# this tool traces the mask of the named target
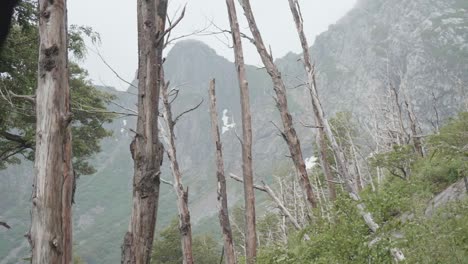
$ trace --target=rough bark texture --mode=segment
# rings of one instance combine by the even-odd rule
[[[219,130],[218,118],[216,102],[215,87],[215,80],[213,79],[210,83],[209,93],[210,101],[210,110],[212,133],[214,142],[216,147],[217,183],[217,195],[219,215],[218,215],[223,235],[224,249],[224,254],[226,257],[226,264],[233,264],[237,263],[233,242],[232,230],[230,224],[228,207],[227,196],[226,183],[222,150],[222,145]]]
[[[164,33],[167,8],[167,0],[137,0],[139,62],[138,69],[138,116],[136,134],[130,148],[134,162],[133,195],[132,213],[128,232],[125,236],[122,248],[122,263],[129,264],[149,264],[152,250],[158,205],[160,180],[160,168],[163,156],[163,150],[158,138],[158,111],[162,58],[163,42],[161,37]]]
[[[255,207],[255,199],[253,187],[252,143],[252,131],[250,105],[249,91],[245,68],[244,58],[239,26],[235,7],[234,0],[226,0],[234,48],[235,60],[240,91],[241,110],[242,118],[242,159],[243,161],[242,166],[244,182],[245,217],[246,229],[245,245],[246,247],[246,261],[248,264],[255,263],[257,247]]]
[[[303,51],[303,57],[308,77],[308,84],[313,104],[316,108],[316,116],[320,122],[330,142],[337,161],[339,172],[344,179],[349,194],[352,199],[358,202],[361,201],[358,191],[354,182],[354,178],[349,172],[346,158],[342,150],[337,143],[321,106],[316,87],[315,73],[311,62],[307,40],[304,33],[303,28],[302,18],[297,0],[288,0],[291,11],[292,12]],[[358,206],[359,211],[369,228],[375,233],[379,227],[373,219],[371,214],[366,211],[364,206],[361,202]]]
[[[71,140],[71,130],[70,93],[68,79],[67,41],[67,27],[66,0],[58,0],[54,1],[43,0],[39,2],[39,26],[40,42],[36,118],[35,179],[34,177],[32,200],[32,221],[30,233],[30,240],[32,248],[32,263],[72,263],[72,188],[74,177],[71,160],[72,153]]]
[[[177,158],[175,140],[175,135],[174,130],[175,122],[173,121],[171,107],[169,100],[168,87],[169,83],[162,85],[162,92],[164,108],[164,118],[168,128],[167,135],[164,136],[167,146],[167,153],[171,164],[171,168],[174,179],[173,187],[174,187],[177,197],[177,204],[179,216],[179,228],[181,239],[183,258],[183,264],[193,264],[192,243],[192,235],[190,219],[190,214],[188,206],[188,187],[185,191],[182,182],[182,174],[181,174]]]
[[[241,4],[251,32],[255,41],[253,41],[265,67],[272,80],[274,89],[276,96],[276,104],[280,114],[284,129],[282,132],[289,149],[294,165],[298,174],[301,187],[309,204],[312,208],[316,208],[317,206],[310,181],[306,169],[299,139],[293,125],[292,117],[289,111],[285,85],[282,79],[281,74],[277,67],[274,63],[273,58],[268,52],[266,48],[255,20],[250,4],[250,0],[242,0]]]

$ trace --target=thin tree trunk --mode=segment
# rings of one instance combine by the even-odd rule
[[[398,140],[398,144],[401,145],[409,143],[408,140],[408,135],[404,126],[403,117],[403,111],[401,106],[399,97],[399,93],[396,88],[391,83],[390,85],[390,90],[393,95],[394,99],[394,103],[397,111],[398,121],[400,131],[400,135],[402,138]]]
[[[309,89],[313,103],[313,105],[317,106],[317,116],[319,119],[330,142],[337,161],[338,170],[345,181],[347,191],[352,199],[358,202],[362,202],[355,185],[353,178],[349,171],[345,155],[337,143],[329,124],[325,117],[317,92],[316,86],[315,73],[314,69],[312,65],[308,48],[309,47],[303,29],[302,17],[297,0],[288,0],[289,4],[296,26],[303,51],[304,64],[308,75],[308,81]],[[373,220],[372,215],[366,211],[363,204],[359,203],[357,206],[368,227],[375,233],[379,227],[377,223]]]
[[[257,251],[257,244],[255,206],[255,197],[253,187],[252,143],[252,134],[249,89],[245,69],[244,58],[239,26],[235,7],[234,0],[226,0],[226,2],[234,47],[235,61],[237,72],[240,91],[241,110],[242,118],[242,166],[244,182],[245,215],[246,227],[246,262],[249,264],[255,263]]]
[[[179,216],[179,229],[181,236],[183,259],[183,264],[193,264],[192,241],[192,235],[190,219],[190,214],[188,206],[188,187],[185,191],[182,182],[182,175],[179,166],[176,153],[175,136],[174,127],[175,123],[172,117],[171,104],[170,106],[168,90],[169,83],[166,84],[162,83],[162,92],[164,108],[164,116],[168,130],[166,139],[168,156],[171,163],[171,167],[174,180],[174,184],[173,184],[177,197],[177,204]]]
[[[210,99],[210,103],[211,123],[213,139],[216,147],[217,181],[217,195],[219,215],[218,215],[223,235],[224,247],[224,253],[226,256],[226,264],[233,264],[237,263],[233,242],[232,230],[230,224],[228,206],[224,165],[221,140],[219,130],[215,90],[215,80],[213,79],[210,83],[209,93]]]
[[[138,116],[136,134],[130,148],[134,162],[133,193],[132,213],[128,232],[126,233],[122,247],[122,264],[149,264],[151,256],[159,199],[160,177],[160,168],[163,156],[163,148],[158,137],[158,107],[161,82],[160,78],[162,63],[163,38],[167,11],[167,0],[137,0],[139,62],[138,69]]]
[[[317,208],[317,204],[313,192],[304,161],[299,139],[293,125],[292,117],[289,111],[285,85],[282,79],[281,74],[277,67],[274,63],[272,55],[268,53],[257,25],[251,8],[249,0],[240,1],[251,32],[254,39],[254,43],[265,67],[272,80],[274,90],[276,94],[276,104],[280,114],[284,129],[282,132],[284,138],[289,148],[290,154],[294,164],[295,168],[298,173],[301,187],[304,193],[309,206],[313,208]]]
[[[261,191],[266,192],[275,203],[284,215],[287,216],[290,221],[296,229],[296,230],[300,230],[301,228],[297,221],[292,215],[289,211],[274,192],[266,183],[262,181],[262,185],[258,185],[254,184],[253,187],[258,190]],[[245,181],[241,178],[231,173],[230,176],[233,179],[239,182],[243,182]]]
[[[424,157],[424,152],[421,140],[421,137],[419,137],[417,131],[418,129],[416,117],[415,113],[414,113],[412,105],[407,96],[405,96],[405,103],[407,111],[409,123],[410,123],[411,137],[413,142],[414,148],[420,157]]]
[[[45,0],[39,0],[39,28],[40,42],[36,115],[35,175],[33,187],[32,202],[30,240],[32,247],[32,264],[49,263],[72,263],[72,193],[74,178],[72,166],[71,124],[72,116],[70,110],[70,93],[68,79],[67,38],[67,17],[66,0],[49,1]]]
[[[332,202],[336,200],[336,188],[334,182],[334,177],[331,171],[330,165],[327,159],[327,151],[328,147],[323,127],[323,124],[319,120],[318,113],[314,109],[316,123],[320,126],[318,129],[316,140],[318,146],[320,150],[319,151],[320,155],[319,156],[321,164],[322,169],[327,180],[327,185],[329,193],[329,197]]]

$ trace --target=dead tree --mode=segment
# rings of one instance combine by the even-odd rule
[[[226,181],[225,177],[223,155],[222,150],[222,146],[219,129],[215,90],[215,80],[213,79],[210,83],[209,91],[210,103],[210,112],[212,132],[214,142],[216,147],[217,183],[217,195],[219,215],[218,215],[223,235],[224,247],[224,253],[226,256],[226,264],[233,264],[237,263],[236,256],[234,248],[232,232],[229,218],[229,214],[227,198]]]
[[[302,229],[297,220],[292,215],[283,203],[269,186],[263,181],[262,180],[262,185],[258,185],[254,184],[253,187],[258,190],[267,193],[270,197],[276,204],[283,214],[288,218],[295,228],[296,230],[300,230]],[[231,173],[230,176],[233,179],[239,182],[244,182],[244,180],[238,176],[234,174]]]
[[[422,142],[421,137],[422,136],[418,135],[418,130],[420,131],[419,126],[418,128],[417,120],[416,116],[414,112],[413,106],[407,94],[405,92],[405,104],[408,116],[408,120],[411,133],[411,137],[413,144],[414,149],[417,154],[421,157],[424,157],[424,151]]]
[[[303,59],[304,66],[308,76],[308,83],[307,87],[310,93],[315,120],[317,128],[317,134],[316,141],[319,148],[319,156],[322,169],[327,180],[327,184],[329,192],[330,201],[336,200],[336,190],[334,182],[333,184],[334,179],[327,157],[327,151],[328,147],[326,139],[324,124],[323,112],[316,88],[313,84],[315,76],[315,69],[311,62],[307,40],[303,31],[302,16],[300,12],[299,6],[295,0],[289,0],[290,9],[291,9],[302,46],[304,61]]]
[[[255,263],[257,244],[255,216],[255,197],[253,187],[252,143],[252,131],[250,105],[249,91],[245,68],[244,58],[239,26],[235,7],[234,0],[226,0],[233,42],[236,68],[240,91],[240,97],[242,121],[242,139],[241,143],[242,147],[242,167],[244,182],[245,217],[246,225],[246,238],[245,242],[246,248],[246,259],[248,264]]]
[[[74,178],[72,166],[72,152],[71,123],[72,117],[70,106],[70,92],[68,79],[67,24],[66,1],[62,0],[53,1],[39,0],[39,28],[40,42],[36,114],[35,176],[33,186],[32,200],[30,240],[32,248],[32,263],[72,263],[72,193]]]
[[[307,172],[301,148],[300,142],[294,127],[292,117],[289,111],[285,85],[282,79],[280,71],[274,63],[272,55],[268,53],[257,25],[255,19],[249,0],[240,1],[251,32],[253,36],[253,44],[255,45],[265,67],[273,82],[273,88],[276,95],[276,105],[279,110],[284,130],[281,132],[287,144],[296,170],[298,174],[301,186],[310,207],[316,208],[317,204],[314,196],[313,191]]]
[[[307,39],[306,38],[303,29],[303,20],[297,0],[288,0],[291,11],[292,12],[303,50],[303,58],[307,73],[309,90],[311,91],[311,97],[314,105],[317,106],[317,110],[318,117],[323,125],[326,134],[331,144],[336,159],[339,172],[345,181],[347,191],[352,199],[359,203],[357,206],[368,227],[375,233],[379,227],[378,224],[374,221],[371,214],[365,210],[364,204],[362,204],[360,196],[354,182],[354,177],[350,174],[346,158],[343,151],[339,146],[333,134],[327,119],[321,106],[316,87],[315,71],[312,65],[308,49]]]
[[[182,183],[182,175],[179,167],[176,152],[174,125],[176,124],[172,116],[171,105],[169,99],[168,89],[169,83],[162,83],[162,92],[161,90],[164,108],[164,114],[163,114],[167,128],[167,135],[162,137],[165,139],[167,146],[167,154],[171,163],[171,168],[174,179],[173,187],[174,187],[177,197],[177,204],[179,216],[179,231],[180,231],[184,264],[193,264],[192,243],[192,235],[190,218],[190,214],[188,206],[188,188],[185,190]]]
[[[151,256],[159,200],[160,178],[160,168],[163,156],[163,150],[162,145],[159,141],[158,118],[159,113],[158,109],[161,81],[162,53],[164,44],[165,26],[168,0],[137,0],[139,62],[138,69],[138,114],[136,134],[130,146],[131,152],[134,164],[133,191],[131,221],[122,246],[122,264],[149,264]]]

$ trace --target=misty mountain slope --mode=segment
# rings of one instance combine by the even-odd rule
[[[460,110],[460,106],[466,102],[466,84],[468,80],[468,5],[466,1],[455,0],[439,1],[435,0],[431,1],[419,0],[413,1],[393,0],[362,1],[336,24],[330,26],[328,31],[318,36],[311,50],[311,55],[317,63],[319,93],[324,97],[323,104],[327,111],[332,113],[341,110],[347,110],[364,115],[370,111],[368,104],[384,92],[390,83],[396,84],[403,83],[405,89],[415,104],[416,111],[421,114],[428,112],[432,102],[432,92],[434,92],[438,106],[445,115],[451,115]],[[296,77],[301,70],[301,63],[295,63],[291,54],[285,59],[278,60],[287,76]]]
[[[315,40],[310,52],[317,65],[319,92],[328,117],[339,111],[350,111],[360,120],[365,121],[373,110],[376,101],[386,93],[389,83],[397,84],[407,92],[423,122],[430,120],[433,115],[433,92],[438,110],[444,116],[452,115],[467,103],[468,63],[468,3],[463,0],[360,0],[354,9]],[[241,134],[239,91],[234,64],[222,57],[203,43],[195,41],[180,41],[169,52],[165,65],[166,79],[181,92],[173,106],[174,116],[204,101],[200,108],[181,118],[176,127],[178,154],[185,185],[189,187],[189,201],[195,233],[199,222],[213,221],[210,232],[218,232],[217,219],[211,218],[216,211],[214,147],[212,143],[208,107],[208,85],[212,77],[216,79],[219,121],[221,126],[226,172],[241,174],[240,145],[235,133]],[[97,169],[96,175],[80,177],[74,210],[75,242],[76,253],[89,263],[119,263],[120,245],[129,221],[133,167],[129,147],[136,124],[135,117],[125,115],[107,126],[114,131],[114,136],[103,141],[102,151],[93,161]],[[263,69],[247,66],[247,72],[250,88],[253,131],[253,163],[256,180],[271,180],[271,175],[291,168],[286,145],[271,122],[281,125],[274,103],[272,85],[269,77]],[[32,169],[32,163],[24,162],[0,172],[0,218],[14,227],[10,230],[0,230],[0,263],[17,263],[19,258],[27,256],[28,248],[23,236],[28,231]],[[299,54],[290,53],[277,61],[288,87],[289,105],[302,143],[304,158],[313,155],[314,132],[303,127],[299,121],[313,125],[309,94],[304,87],[297,87],[304,76]],[[172,187],[162,184],[157,229],[162,229],[177,213]],[[112,91],[118,97],[117,102],[127,108],[136,109],[136,90],[130,87],[127,92]],[[242,200],[242,185],[228,180],[230,206]],[[162,177],[171,180],[166,156]],[[125,110],[115,105],[110,105],[110,109],[121,112]],[[307,10],[303,10],[304,19],[314,19],[307,16]]]

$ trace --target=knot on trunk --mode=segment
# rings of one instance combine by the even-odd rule
[[[191,231],[190,216],[188,215],[187,214],[181,222],[179,229],[181,235],[184,236],[185,236],[192,232]],[[181,217],[182,219],[182,216]]]
[[[156,186],[159,185],[160,181],[159,177],[160,175],[160,171],[158,170],[152,169],[152,170],[145,171],[143,176],[140,180],[136,185],[135,189],[139,194],[141,198],[146,198],[150,195],[155,193],[156,191]]]
[[[52,249],[54,250],[60,255],[62,254],[62,250],[60,244],[60,242],[58,241],[62,240],[56,237],[55,237],[50,241],[49,242],[49,243]]]
[[[59,50],[58,46],[55,44],[50,47],[51,48],[46,48],[42,50],[43,58],[41,61],[40,66],[42,72],[46,71],[47,72],[52,71],[56,66],[56,58],[57,58],[59,54]]]

